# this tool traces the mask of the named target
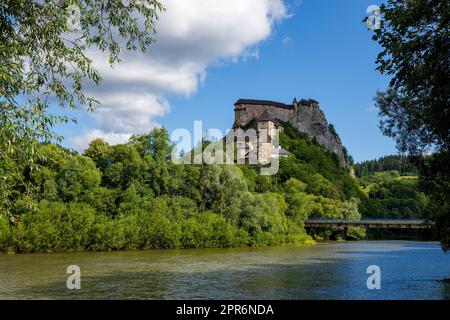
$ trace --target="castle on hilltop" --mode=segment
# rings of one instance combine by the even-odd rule
[[[307,100],[303,99],[298,102],[295,98],[291,105],[272,101],[264,100],[239,99],[235,104],[235,118],[234,127],[237,128],[248,126],[252,121],[256,121],[258,131],[263,128],[270,131],[277,130],[281,130],[280,121],[289,123],[300,132],[307,134],[310,138],[323,146],[329,151],[337,155],[341,166],[346,166],[344,149],[340,139],[333,127],[329,125],[323,112],[319,107],[318,102],[312,99]],[[260,150],[261,157],[270,157],[272,151],[269,146],[264,146],[265,149]]]

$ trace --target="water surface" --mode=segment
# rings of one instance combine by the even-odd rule
[[[368,241],[364,242],[343,242],[321,243],[315,246],[296,246],[253,248],[131,251],[123,252],[13,255],[0,255],[0,299],[450,299],[450,284],[443,282],[443,278],[450,278],[450,254],[444,254],[436,242]],[[80,290],[67,290],[66,285],[66,270],[68,265],[79,265],[82,274]],[[368,290],[366,283],[368,276],[365,271],[369,265],[378,265],[381,269],[381,290]]]

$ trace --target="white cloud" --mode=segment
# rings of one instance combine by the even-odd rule
[[[157,26],[157,42],[151,46],[147,53],[127,52],[122,57],[122,62],[111,69],[104,54],[97,52],[90,52],[90,56],[103,79],[101,85],[97,87],[90,86],[87,91],[94,96],[102,103],[93,114],[97,127],[89,131],[82,137],[73,138],[73,142],[79,149],[94,137],[100,136],[111,143],[124,142],[123,139],[134,133],[140,133],[148,131],[155,126],[154,118],[164,116],[170,109],[168,101],[163,97],[167,94],[173,94],[189,96],[195,93],[201,83],[206,79],[208,66],[214,63],[259,57],[258,45],[272,34],[274,23],[288,17],[286,6],[282,0],[163,0],[166,11],[161,14]]]
[[[108,131],[109,130],[122,133],[143,133],[150,130],[154,125],[151,119],[166,114],[169,110],[169,105],[166,99],[146,93],[122,92],[116,92],[110,96],[100,97],[103,106],[98,107],[93,115],[99,129]]]
[[[90,141],[99,138],[103,139],[107,141],[112,144],[118,144],[127,142],[131,135],[132,134],[123,133],[107,132],[97,129],[93,129],[95,130],[90,130],[86,133],[82,135],[73,138],[72,141],[73,144],[77,149],[82,150],[86,149]]]

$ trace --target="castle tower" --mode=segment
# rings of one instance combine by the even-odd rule
[[[298,107],[298,102],[295,96],[293,101],[292,104],[292,105],[295,110],[296,112]]]
[[[278,134],[278,130],[275,125],[272,118],[268,112],[264,112],[258,120],[257,124],[258,142],[258,163],[265,163],[269,162],[274,150],[274,146],[273,144],[276,139],[276,135]]]

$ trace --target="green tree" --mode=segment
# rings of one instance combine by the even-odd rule
[[[367,237],[366,233],[366,229],[362,227],[350,227],[347,232],[347,239],[350,240],[361,240],[366,238]]]
[[[213,210],[215,212],[223,214],[227,214],[228,208],[234,200],[238,198],[243,193],[247,191],[247,184],[242,172],[238,167],[230,165],[206,165],[203,166],[199,184],[202,196],[203,196],[203,204],[204,208]]]
[[[354,165],[355,171],[356,176],[360,178],[365,176],[369,176],[376,172],[392,171],[396,171],[400,173],[400,175],[417,175],[417,168],[411,160],[410,158],[402,155],[388,155],[390,156],[385,156],[378,159],[365,161],[358,163]]]
[[[143,156],[149,154],[158,162],[166,162],[169,158],[172,151],[172,147],[167,130],[164,128],[154,128],[149,134],[137,135],[133,135],[130,139],[130,144],[134,146],[139,153]]]
[[[338,211],[338,215],[342,217],[342,218],[353,219],[357,219],[361,218],[361,214],[359,212],[358,207],[359,199],[355,198],[351,198],[350,200],[345,201],[340,204]]]
[[[450,3],[445,0],[418,0],[414,1],[398,0],[389,0],[381,6],[382,24],[380,29],[375,31],[374,39],[381,45],[382,50],[377,59],[378,70],[391,78],[390,86],[387,91],[378,93],[375,99],[381,119],[380,126],[384,134],[395,139],[399,150],[417,157],[421,179],[421,184],[436,205],[434,217],[442,240],[443,249],[447,251],[450,247],[450,138],[450,65],[447,60],[450,49],[449,35]],[[426,151],[434,151],[432,156],[423,156]]]
[[[107,164],[103,174],[103,181],[104,186],[112,188],[119,188],[123,190],[127,189],[132,183],[139,182],[141,181],[142,173],[143,161],[137,150],[128,144],[124,145],[116,145],[111,147],[107,156]]]
[[[57,176],[57,183],[60,197],[62,200],[67,202],[74,201],[84,202],[91,198],[95,189],[99,187],[100,184],[101,174],[97,169],[91,159],[80,155],[68,158],[62,166]]]
[[[92,110],[97,102],[94,98],[86,95],[84,88],[85,80],[90,80],[97,85],[101,80],[101,76],[93,67],[92,62],[87,53],[92,48],[96,48],[108,55],[110,65],[120,62],[120,53],[125,50],[145,50],[153,41],[157,13],[164,9],[157,0],[131,0],[127,3],[122,1],[50,0],[41,1],[19,0],[5,0],[0,3],[0,170],[3,185],[0,189],[0,204],[6,213],[10,205],[10,191],[17,179],[17,171],[9,167],[11,162],[17,163],[17,167],[34,164],[38,150],[38,143],[43,141],[48,142],[54,139],[61,140],[52,130],[56,123],[68,121],[68,117],[55,115],[48,112],[50,101],[55,97],[58,104],[64,107],[74,108],[80,105]]]
[[[230,212],[237,211],[238,221],[238,226],[245,230],[249,235],[253,237],[252,241],[255,245],[282,243],[287,232],[287,220],[285,214],[287,207],[283,196],[275,193],[255,194],[248,192],[243,192],[234,204],[234,206],[229,208]]]
[[[95,140],[91,141],[87,149],[85,150],[84,155],[92,159],[98,168],[104,169],[108,164],[108,152],[110,151],[110,147],[108,143],[102,139],[93,139]]]

